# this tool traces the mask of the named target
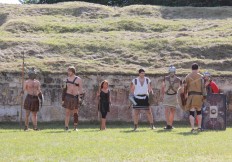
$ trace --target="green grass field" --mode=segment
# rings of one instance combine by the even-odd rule
[[[25,132],[19,130],[18,123],[0,123],[0,162],[19,161],[91,161],[174,161],[227,161],[232,161],[232,156],[231,152],[232,144],[232,129],[230,125],[226,131],[207,131],[199,133],[190,134],[190,129],[188,123],[179,123],[175,125],[176,129],[169,131],[162,130],[164,123],[156,123],[157,129],[155,130],[150,130],[146,124],[141,124],[138,132],[132,132],[132,123],[109,123],[107,131],[99,131],[97,123],[80,123],[79,132],[64,132],[63,127],[63,123],[60,122],[56,123],[40,123],[39,125],[42,130],[38,132],[34,131]]]

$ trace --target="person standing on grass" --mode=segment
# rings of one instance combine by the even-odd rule
[[[187,101],[186,105],[187,111],[188,109],[190,114],[189,117],[190,123],[192,128],[191,132],[194,132],[194,124],[195,120],[194,115],[195,117],[195,110],[197,114],[198,124],[198,131],[202,131],[201,125],[202,123],[202,117],[201,112],[202,106],[207,94],[206,91],[206,90],[203,77],[198,71],[199,67],[198,64],[194,63],[193,65],[192,63],[192,72],[186,76],[185,80],[184,81],[184,89]]]
[[[207,91],[207,95],[209,95],[213,93],[215,94],[220,93],[219,89],[216,83],[212,80],[211,75],[210,73],[206,71],[206,72],[203,73],[204,83],[205,81],[205,86]],[[198,118],[196,118],[196,123],[198,123]]]
[[[161,93],[161,101],[163,101],[163,105],[165,106],[165,112],[166,122],[167,124],[165,128],[164,126],[164,129],[169,130],[173,129],[173,125],[174,117],[177,105],[178,105],[177,100],[177,93],[178,89],[180,86],[181,79],[176,76],[176,69],[174,66],[170,66],[169,69],[169,74],[167,77],[166,75],[162,84]]]
[[[150,124],[151,129],[155,129],[154,125],[152,112],[148,100],[149,102],[149,98],[148,97],[150,92],[152,92],[151,81],[148,77],[145,77],[145,71],[144,69],[140,69],[139,72],[139,77],[136,78],[132,80],[130,88],[130,95],[132,95],[134,96],[134,100],[136,103],[136,105],[133,105],[134,113],[134,131],[136,131],[138,127],[138,122],[139,118],[140,110],[145,110],[146,113]]]
[[[24,131],[25,131],[29,130],[29,118],[31,112],[32,114],[33,130],[37,131],[38,130],[39,130],[37,126],[37,113],[39,110],[39,98],[42,102],[43,96],[41,90],[40,82],[37,80],[36,79],[37,74],[35,69],[33,68],[28,72],[29,79],[24,82],[24,87],[22,93],[22,94],[27,93],[26,100],[25,98],[24,104],[24,108],[26,111],[25,122],[25,126]]]
[[[101,82],[101,84],[99,92],[97,93],[97,96],[101,97],[100,98],[98,108],[98,110],[101,114],[101,123],[100,130],[105,130],[106,128],[106,117],[108,112],[110,112],[111,98],[109,87],[109,84],[107,80],[105,80]]]
[[[74,119],[74,131],[77,131],[78,119],[79,98],[80,97],[83,95],[82,84],[82,79],[74,74],[77,72],[74,66],[70,66],[68,69],[68,77],[65,82],[65,85],[62,96],[62,104],[65,109],[65,130],[68,131],[69,131],[69,127],[70,115],[74,114],[73,115]]]

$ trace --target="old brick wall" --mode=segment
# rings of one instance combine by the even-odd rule
[[[97,120],[97,106],[98,102],[97,100],[96,93],[98,88],[99,82],[106,79],[109,80],[112,97],[112,104],[111,111],[108,116],[108,120],[115,121],[132,121],[132,109],[128,109],[129,105],[128,97],[129,93],[129,88],[130,82],[135,76],[113,75],[93,75],[82,75],[84,85],[84,89],[86,94],[84,105],[80,109],[80,121],[86,121]],[[62,108],[61,103],[62,87],[63,81],[67,76],[64,74],[40,74],[38,78],[41,82],[42,86],[42,90],[45,97],[45,101],[44,105],[39,112],[38,119],[40,121],[64,121],[64,108]],[[17,73],[0,73],[0,121],[17,121],[19,120],[21,97],[19,96],[21,89],[21,74]],[[152,108],[153,113],[156,121],[164,121],[164,109],[162,105],[158,100],[159,98],[161,82],[163,77],[161,76],[148,76],[151,78],[154,89],[156,96],[156,104]],[[232,88],[232,84],[231,77],[216,77],[215,80],[218,84],[220,88],[223,92],[227,94],[228,102],[231,103],[228,108],[232,110]],[[178,107],[175,120],[187,120],[188,115],[179,108]],[[232,121],[232,116],[229,110],[227,117],[228,120]],[[141,116],[141,120],[146,121],[146,116],[142,112]],[[23,113],[24,116],[24,110]]]

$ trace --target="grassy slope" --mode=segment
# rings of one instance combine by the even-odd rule
[[[63,72],[68,65],[72,64],[78,67],[80,71],[85,72],[128,73],[135,73],[139,67],[145,67],[149,73],[156,74],[164,73],[169,65],[173,64],[179,68],[178,73],[186,73],[193,62],[199,62],[203,69],[208,69],[216,75],[232,74],[232,56],[232,7],[210,8],[204,8],[180,7],[176,8],[152,6],[130,6],[122,8],[117,8],[78,2],[80,3],[63,3],[55,5],[0,5],[0,62],[0,71],[19,71],[21,62],[22,50],[26,55],[26,66],[36,66],[43,71],[54,72]]]
[[[158,129],[154,131],[150,130],[146,125],[141,125],[139,132],[131,132],[131,125],[127,124],[120,124],[118,125],[112,124],[108,126],[108,130],[103,132],[98,131],[98,125],[80,124],[80,131],[67,133],[62,130],[62,123],[39,124],[44,129],[39,132],[32,131],[28,132],[18,131],[18,124],[13,124],[1,123],[0,138],[0,157],[1,161],[86,161],[168,161],[221,161],[231,161],[232,157],[230,148],[232,147],[232,139],[231,141],[232,130],[230,126],[226,131],[212,131],[195,134],[190,133],[190,128],[185,125],[176,125],[176,129],[169,132],[162,129],[163,124],[158,124]]]

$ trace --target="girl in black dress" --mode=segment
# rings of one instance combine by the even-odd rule
[[[99,91],[98,96],[100,96],[99,104],[98,108],[101,114],[101,123],[100,130],[105,130],[106,128],[106,118],[107,114],[110,110],[111,100],[109,88],[108,81],[104,80],[101,84],[100,90]]]

